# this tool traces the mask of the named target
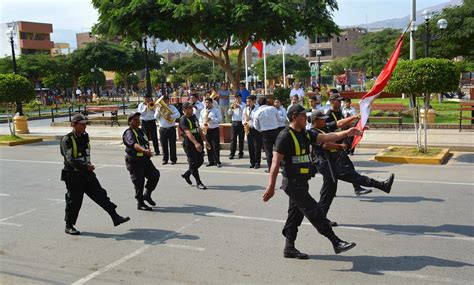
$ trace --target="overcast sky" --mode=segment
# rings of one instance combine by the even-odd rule
[[[98,15],[92,5],[90,0],[0,0],[1,23],[21,20],[26,21],[52,23],[54,29],[69,29],[77,31],[88,31],[96,20]],[[393,18],[399,18],[410,14],[411,0],[338,0],[339,10],[334,13],[334,17],[335,21],[338,25],[343,26],[362,24]],[[425,8],[449,1],[450,0],[417,0],[417,10],[421,10]]]

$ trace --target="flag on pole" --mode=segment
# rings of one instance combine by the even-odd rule
[[[365,125],[366,125],[370,112],[372,103],[376,98],[384,89],[388,82],[396,66],[397,62],[403,42],[403,38],[405,34],[406,30],[401,36],[396,43],[396,47],[394,51],[383,69],[377,78],[376,82],[370,90],[364,95],[359,103],[361,117],[356,126],[356,128],[362,131],[362,134],[359,136],[355,136],[351,148],[355,148],[362,138]]]
[[[258,51],[258,57],[261,58],[263,57],[263,42],[260,40],[259,40],[255,42],[254,41],[253,45]]]

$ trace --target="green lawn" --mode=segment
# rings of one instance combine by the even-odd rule
[[[24,139],[22,138],[17,136],[11,135],[0,135],[0,140],[1,142],[10,141],[20,141]]]
[[[402,148],[394,147],[394,148],[390,150],[386,150],[383,154],[383,156],[400,156],[421,157],[430,157],[438,155],[441,151],[441,149],[437,148],[429,148],[426,153],[419,151],[415,148]]]

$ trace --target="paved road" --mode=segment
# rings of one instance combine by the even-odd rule
[[[0,148],[0,178],[2,182],[0,193],[0,284],[173,284],[192,283],[215,284],[241,283],[373,284],[466,284],[474,281],[474,233],[473,196],[474,184],[473,169],[474,153],[456,153],[446,166],[425,166],[380,164],[369,160],[378,150],[359,150],[354,159],[357,169],[375,178],[386,178],[389,172],[396,172],[396,181],[391,195],[377,191],[362,198],[354,198],[351,185],[341,183],[329,217],[342,224],[334,231],[344,239],[357,242],[356,248],[344,254],[335,255],[328,241],[306,222],[300,229],[297,247],[311,255],[310,261],[282,259],[283,238],[281,231],[288,201],[282,190],[267,204],[260,201],[268,177],[262,170],[248,170],[246,160],[224,161],[223,169],[202,167],[203,180],[210,190],[202,191],[187,185],[179,176],[186,168],[184,153],[179,154],[179,165],[161,167],[160,157],[153,158],[162,174],[158,189],[154,196],[159,205],[153,212],[140,212],[135,209],[132,186],[123,162],[123,147],[117,141],[92,141],[92,152],[100,181],[118,207],[119,213],[132,217],[130,222],[115,228],[106,213],[86,197],[77,225],[84,235],[75,237],[64,234],[64,186],[59,177],[61,167],[58,141],[47,141],[33,145]],[[311,181],[312,192],[316,197],[322,180],[320,176]]]

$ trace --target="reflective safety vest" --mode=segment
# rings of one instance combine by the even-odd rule
[[[194,128],[191,120],[187,117],[186,118],[187,122],[188,120],[189,128],[190,132],[194,134],[198,133],[199,131],[197,127],[195,128]]]
[[[295,156],[292,156],[291,161],[291,166],[289,170],[294,175],[296,179],[307,180],[311,178],[314,174],[313,169],[312,162],[309,151],[305,148],[301,149],[300,144],[297,138],[292,129],[289,129],[289,132],[293,140],[295,149]],[[309,145],[310,141],[310,135],[306,130],[305,133]]]
[[[314,128],[317,130],[318,130],[320,133],[325,134],[327,133],[322,130],[318,128]],[[337,152],[337,149],[333,148],[328,150],[331,152]],[[337,119],[334,115],[334,113],[332,113],[334,117],[336,120],[337,123]]]
[[[78,148],[78,147],[75,134],[73,134],[69,137],[71,138],[73,154],[73,158],[76,159],[81,158],[88,163],[90,163],[90,145],[89,141],[84,149]],[[74,171],[79,171],[78,169],[74,168]]]
[[[147,149],[148,146],[145,144],[146,145],[142,145],[142,142],[141,144],[137,131],[135,129],[131,129],[133,133],[138,144],[146,149]],[[136,156],[138,157],[142,157],[144,154],[140,152],[137,152],[136,150]]]

